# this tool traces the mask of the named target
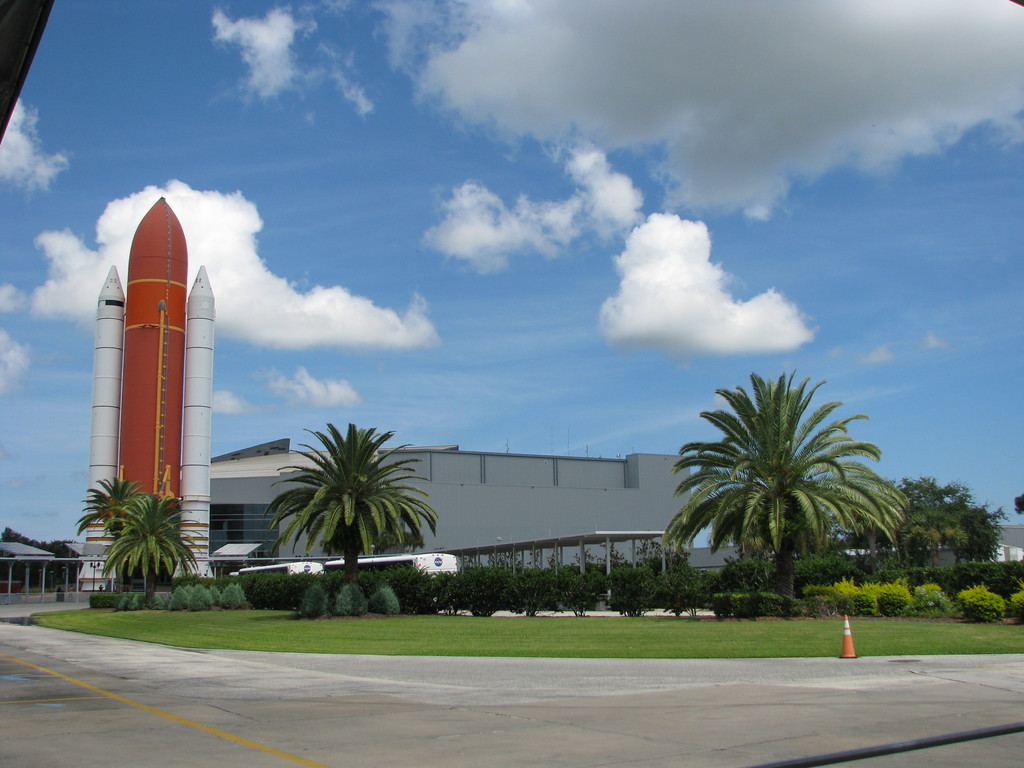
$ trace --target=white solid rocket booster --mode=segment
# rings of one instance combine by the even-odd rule
[[[98,298],[94,347],[92,403],[88,489],[98,489],[100,481],[111,481],[118,477],[119,428],[121,399],[125,296],[116,267],[111,266]],[[79,577],[80,588],[92,591],[108,580],[102,575],[103,560],[84,560]],[[102,524],[88,526],[85,532],[86,542],[101,547],[111,542]]]
[[[181,467],[181,531],[191,537],[190,548],[197,561],[199,576],[209,576],[210,478],[210,466],[211,454],[215,302],[205,267],[201,266],[188,298],[186,314],[187,319],[184,376],[184,402]]]
[[[100,481],[115,479],[118,475],[118,454],[125,306],[125,296],[116,267],[111,267],[98,299],[94,349],[92,415],[90,447],[89,489],[97,488]]]

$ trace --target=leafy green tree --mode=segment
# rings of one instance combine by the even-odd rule
[[[117,536],[109,548],[103,571],[103,575],[143,573],[146,580],[147,602],[151,601],[155,593],[157,578],[162,574],[172,575],[179,566],[195,570],[197,565],[189,545],[191,537],[180,530],[181,515],[176,498],[142,495],[135,497],[118,518],[112,518],[111,524],[117,526]]]
[[[903,496],[896,487],[858,460],[863,457],[878,461],[881,451],[875,444],[854,440],[847,434],[850,422],[868,417],[859,415],[833,421],[826,421],[842,404],[833,400],[808,413],[812,398],[823,382],[808,389],[808,378],[795,385],[793,375],[772,381],[751,374],[752,395],[742,388],[716,390],[732,409],[704,412],[700,415],[724,434],[718,442],[693,442],[683,445],[673,471],[694,470],[677,487],[677,495],[689,494],[687,502],[666,527],[665,541],[689,546],[698,533],[709,528],[712,550],[734,542],[747,552],[763,551],[774,556],[778,592],[789,597],[794,593],[794,555],[826,546],[836,527],[858,531],[871,526],[891,537],[902,519]]]
[[[120,520],[126,515],[129,508],[141,494],[139,483],[116,478],[112,480],[102,480],[98,482],[99,487],[90,489],[85,500],[85,514],[80,518],[77,533],[81,534],[87,527],[101,524],[109,535],[117,536]]]
[[[418,535],[424,524],[436,532],[437,513],[421,498],[428,494],[406,482],[418,478],[408,466],[419,459],[398,459],[395,454],[406,446],[386,450],[382,447],[393,437],[393,432],[377,433],[375,429],[361,429],[350,423],[344,436],[333,424],[328,424],[326,433],[309,431],[321,444],[317,448],[304,444],[304,455],[314,466],[285,466],[299,474],[281,481],[292,486],[276,497],[268,507],[267,514],[274,515],[270,525],[272,530],[287,521],[277,540],[275,547],[305,534],[307,551],[319,543],[327,554],[344,555],[346,582],[358,583],[358,555],[372,552],[373,545],[384,534],[392,535],[399,545]]]
[[[903,478],[898,485],[907,500],[905,509],[906,519],[897,536],[901,557],[914,566],[938,565],[939,551],[945,547],[951,548],[957,561],[991,561],[996,557],[1000,536],[1000,522],[1006,519],[1001,509],[990,511],[986,505],[977,505],[968,486],[958,482],[951,482],[941,486],[932,476],[914,479]]]

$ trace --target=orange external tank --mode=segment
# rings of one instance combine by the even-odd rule
[[[122,392],[119,450],[120,475],[126,480],[139,482],[142,492],[179,497],[181,455],[186,312],[187,248],[182,227],[165,199],[161,198],[148,212],[138,226],[131,246],[126,294]]]

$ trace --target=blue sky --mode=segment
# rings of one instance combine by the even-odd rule
[[[1010,510],[1024,488],[1021,391],[1024,294],[1024,9],[1008,0],[865,0],[861,2],[535,2],[180,2],[98,0],[56,4],[0,152],[0,414],[0,524],[39,539],[72,537],[86,489],[94,302],[111,263],[123,272],[134,227],[159,195],[166,195],[186,230],[192,271],[205,264],[218,302],[214,454],[349,421],[396,432],[397,443],[456,444],[471,450],[613,456],[636,452],[675,453],[684,442],[717,437],[698,415],[718,406],[714,390],[748,384],[750,373],[826,380],[819,397],[846,403],[839,415],[868,414],[852,433],[883,448],[882,475],[964,481],[981,501]]]

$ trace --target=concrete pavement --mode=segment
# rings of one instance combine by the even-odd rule
[[[38,627],[0,624],[0,701],[3,713],[0,763],[7,768],[40,768],[58,765],[223,766],[434,766],[448,768],[539,765],[572,767],[750,766],[785,758],[848,749],[1024,720],[1024,655],[899,658],[746,660],[595,660],[350,656],[188,650],[72,634]],[[1016,765],[1024,748],[1024,736],[1012,735],[863,762],[871,768],[918,766],[961,768],[965,764]]]

